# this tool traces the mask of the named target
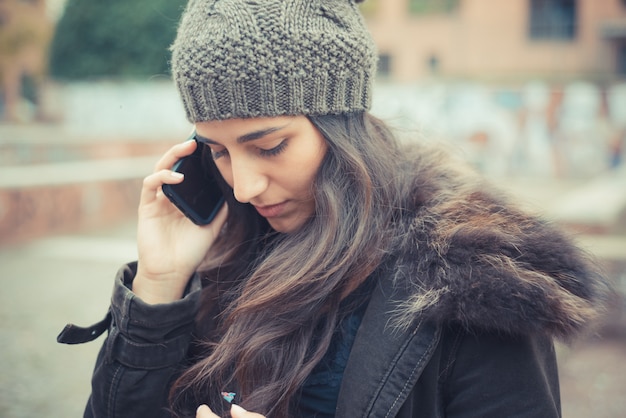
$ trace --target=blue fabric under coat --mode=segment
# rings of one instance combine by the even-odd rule
[[[329,348],[323,358],[315,367],[303,385],[298,405],[300,418],[334,418],[340,388],[343,375],[357,331],[361,322],[366,304],[365,304],[343,319],[335,332]]]

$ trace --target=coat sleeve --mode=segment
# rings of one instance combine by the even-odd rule
[[[116,278],[109,314],[103,323],[108,323],[108,334],[99,353],[92,378],[92,390],[84,415],[85,417],[104,418],[148,417],[152,418],[169,417],[167,406],[168,389],[172,380],[181,369],[191,341],[195,315],[197,311],[200,298],[200,280],[196,276],[191,280],[188,291],[182,299],[173,303],[152,305],[145,303],[128,289],[136,272],[136,263],[121,268]],[[86,329],[69,325],[59,337],[59,342],[74,343],[85,342],[96,337],[99,329],[105,328],[101,323]],[[91,337],[81,338],[81,334]]]
[[[453,346],[454,352],[449,359],[448,375],[444,384],[444,404],[447,418],[493,417],[526,418],[546,418],[561,417],[561,412],[557,366],[554,346],[551,338],[543,336],[507,336],[491,334],[473,334],[459,333]]]

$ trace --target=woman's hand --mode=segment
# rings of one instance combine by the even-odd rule
[[[227,217],[227,206],[223,207],[211,224],[203,226],[196,225],[183,215],[169,200],[164,194],[161,187],[164,184],[175,184],[185,181],[180,174],[172,172],[171,168],[180,158],[192,154],[196,146],[195,141],[191,140],[169,149],[158,162],[153,173],[144,179],[138,211],[138,271],[133,283],[133,292],[147,303],[167,303],[181,298],[188,281],[200,264],[218,235]]]
[[[249,412],[237,405],[233,404],[231,407],[231,418],[265,418],[263,415],[256,413]],[[196,418],[218,418],[220,417],[213,413],[209,407],[205,405],[202,405],[197,409]]]

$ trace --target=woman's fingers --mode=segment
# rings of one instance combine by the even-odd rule
[[[169,149],[157,162],[153,173],[144,178],[140,199],[142,204],[150,204],[163,195],[161,188],[162,184],[176,184],[182,182],[183,178],[182,174],[171,171],[172,166],[180,159],[193,153],[197,145],[194,140],[190,140],[183,143],[178,144]]]
[[[263,415],[256,413],[246,411],[246,410],[238,405],[234,404],[231,407],[231,414],[232,418],[265,418]],[[197,410],[196,414],[196,418],[220,418],[212,412],[210,408],[206,405],[201,405]]]
[[[246,411],[246,410],[238,405],[234,404],[231,407],[231,414],[232,418],[265,418],[263,415],[256,413]]]
[[[180,159],[191,154],[195,151],[197,144],[195,140],[189,140],[182,143],[176,145],[170,148],[158,161],[155,166],[155,172],[165,169],[169,169]]]
[[[161,186],[164,184],[176,184],[182,182],[184,178],[183,174],[166,169],[162,169],[144,178],[140,198],[141,204],[148,204],[154,201],[158,195],[162,193]]]
[[[201,405],[197,410],[196,414],[196,418],[220,418],[216,415],[215,415],[207,405]]]

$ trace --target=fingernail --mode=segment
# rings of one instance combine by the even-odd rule
[[[184,174],[179,172],[172,171],[171,174],[172,177],[179,179],[184,177]]]

